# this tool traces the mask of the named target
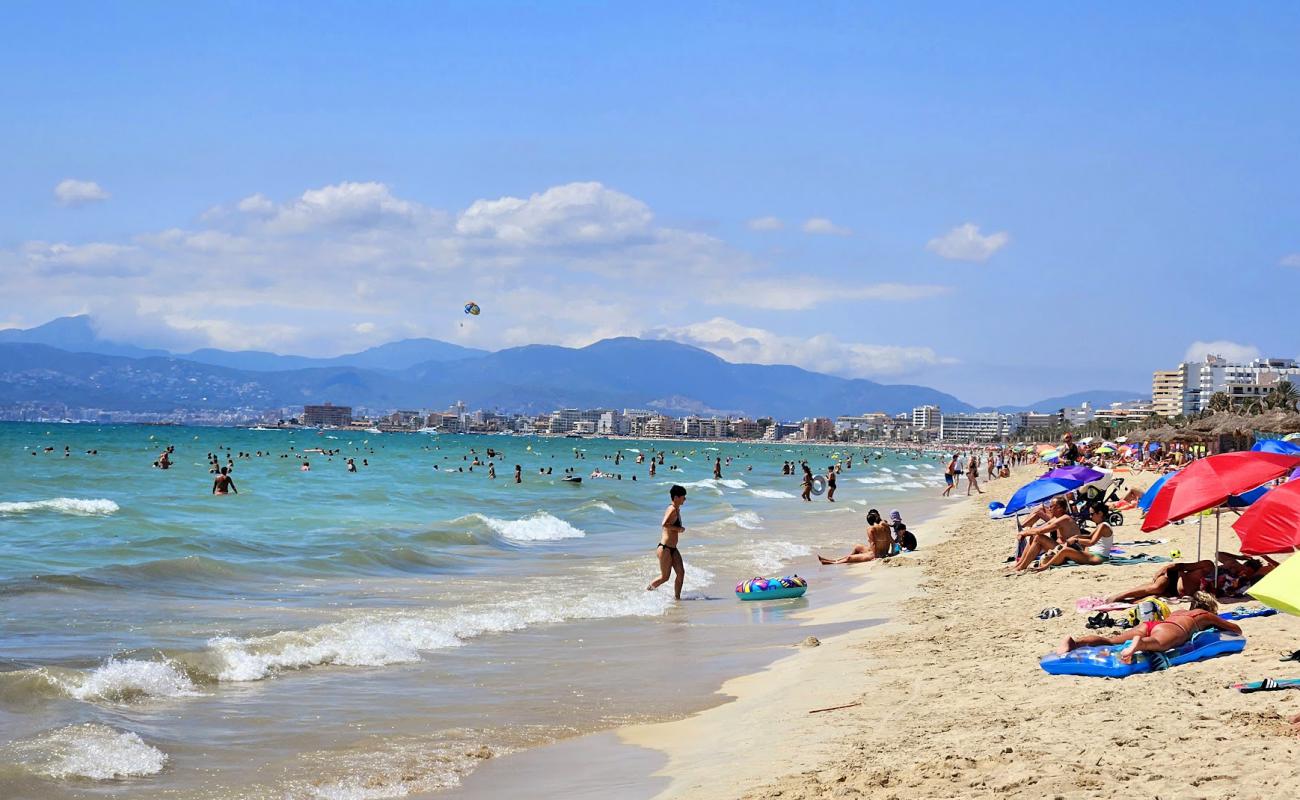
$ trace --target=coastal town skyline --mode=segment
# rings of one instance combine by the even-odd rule
[[[273,9],[99,7],[65,20],[19,5],[0,64],[23,79],[2,90],[17,123],[0,130],[8,158],[0,168],[0,269],[7,278],[0,327],[30,327],[58,316],[91,312],[113,338],[146,338],[171,349],[214,347],[331,355],[414,335],[490,349],[535,342],[579,346],[620,334],[687,342],[731,360],[791,364],[834,375],[930,385],[979,405],[1030,401],[1087,378],[1081,388],[1142,388],[1150,365],[1220,354],[1243,361],[1265,353],[1291,357],[1284,305],[1300,259],[1291,189],[1298,176],[1286,132],[1299,121],[1285,78],[1297,71],[1295,10],[1257,7],[1179,15],[1173,6],[1143,7],[1122,31],[1088,10],[960,8],[918,15],[849,6],[744,9],[662,8],[650,19],[628,9],[596,13],[486,5],[476,15],[391,8],[383,15],[355,15],[336,5],[308,15],[292,4]],[[1229,273],[1235,288],[1208,301],[1201,290]],[[1072,320],[1088,330],[1080,339],[1053,335]],[[483,308],[472,320],[460,311],[471,300]],[[1250,59],[1223,42],[1250,42]],[[1023,324],[1039,334],[1010,337]]]

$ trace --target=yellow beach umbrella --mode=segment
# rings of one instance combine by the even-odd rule
[[[1300,558],[1293,555],[1248,590],[1248,594],[1266,605],[1296,616],[1300,616]]]
[[[1105,445],[1095,449],[1094,452],[1101,454],[1106,454],[1115,453],[1115,448]]]

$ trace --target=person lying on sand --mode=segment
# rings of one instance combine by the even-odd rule
[[[828,559],[818,554],[818,560],[822,565],[861,563],[889,556],[893,540],[893,535],[890,527],[882,518],[877,509],[870,509],[867,515],[868,528],[868,545],[856,545],[849,554],[838,559]]]
[[[1113,530],[1105,520],[1109,512],[1105,506],[1094,506],[1090,511],[1090,516],[1095,528],[1091,534],[1080,534],[1066,539],[1063,543],[1053,548],[1034,570],[1041,571],[1070,562],[1091,565],[1100,565],[1110,559],[1110,551],[1113,545]]]
[[[1146,596],[1172,597],[1189,596],[1199,590],[1212,588],[1218,597],[1237,597],[1279,564],[1265,555],[1262,561],[1220,551],[1217,555],[1220,573],[1215,581],[1215,563],[1209,560],[1194,562],[1180,562],[1164,565],[1157,570],[1151,582],[1114,595],[1106,599],[1110,603],[1131,602]]]
[[[1113,645],[1128,642],[1118,657],[1122,663],[1131,663],[1137,652],[1163,652],[1185,644],[1200,630],[1217,629],[1236,634],[1242,633],[1240,627],[1216,615],[1218,604],[1214,597],[1205,592],[1198,591],[1193,595],[1190,609],[1173,612],[1166,619],[1146,621],[1125,632],[1105,636],[1091,635],[1078,638],[1066,637],[1055,652],[1063,655],[1079,647]]]
[[[1068,501],[1063,497],[1056,497],[1048,507],[1052,518],[1043,524],[1020,531],[1019,538],[1027,540],[1023,550],[1013,569],[1015,571],[1024,571],[1043,553],[1054,550],[1059,543],[1081,535],[1077,524],[1068,514]]]

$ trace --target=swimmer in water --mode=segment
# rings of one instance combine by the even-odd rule
[[[647,586],[647,591],[652,591],[668,581],[671,572],[675,572],[674,593],[675,599],[680,600],[684,581],[684,563],[678,547],[680,534],[685,530],[680,510],[686,499],[686,489],[679,485],[673,485],[670,490],[670,506],[666,509],[662,523],[661,540],[656,549],[661,575]]]
[[[238,494],[238,491],[231,477],[229,476],[227,468],[222,467],[214,480],[212,491],[212,495],[225,495],[231,493]]]

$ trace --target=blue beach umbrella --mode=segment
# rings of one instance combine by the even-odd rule
[[[1238,495],[1231,495],[1226,502],[1226,505],[1231,508],[1238,508],[1249,507],[1259,499],[1273,487],[1265,485]]]
[[[1157,479],[1138,500],[1138,505],[1145,514],[1148,511],[1156,495],[1167,480],[1178,472],[1169,472]]]
[[[1300,454],[1300,445],[1294,442],[1272,439],[1258,441],[1251,449],[1253,452],[1260,452],[1275,453],[1285,455],[1296,455]]]
[[[1041,478],[1027,484],[1015,492],[1006,504],[1003,515],[1007,516],[1015,514],[1024,509],[1041,503],[1056,496],[1076,490],[1085,484],[1081,481],[1067,478]]]
[[[1085,484],[1105,478],[1105,473],[1085,465],[1080,466],[1060,467],[1050,470],[1039,478],[1077,480]]]

